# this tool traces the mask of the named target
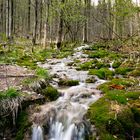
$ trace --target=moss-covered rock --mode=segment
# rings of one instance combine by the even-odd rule
[[[133,76],[136,77],[140,76],[140,68],[136,68],[136,69],[130,72],[129,75],[129,76]]]
[[[62,79],[58,82],[59,86],[74,86],[79,85],[79,81],[77,80],[72,80]]]
[[[89,70],[89,75],[95,75],[99,77],[101,79],[112,79],[114,75],[114,72],[109,70],[110,69],[104,68],[100,68],[102,69],[96,70],[97,69]]]
[[[17,132],[15,140],[23,140],[24,139],[24,135],[25,133],[29,128],[30,126],[31,128],[31,124],[28,119],[28,113],[25,111],[21,111],[23,112],[20,112],[19,116],[18,116],[16,124],[17,124]]]
[[[93,76],[89,77],[91,78],[86,79],[86,83],[94,83],[98,80]]]
[[[108,52],[104,50],[100,50],[93,52],[90,54],[89,53],[89,58],[103,58],[107,56],[108,54]]]
[[[112,119],[109,119],[106,123],[106,129],[110,134],[115,135],[119,134],[123,135],[124,134],[124,130],[122,124],[116,119],[110,118]]]
[[[127,67],[120,67],[116,69],[115,72],[116,74],[125,75],[129,72],[133,70],[133,68]]]
[[[121,62],[119,61],[115,61],[112,66],[114,68],[118,68],[121,64]]]
[[[55,87],[49,86],[47,87],[46,88],[42,90],[42,93],[48,100],[53,101],[57,99],[60,95],[58,91],[56,90],[58,89],[53,88]]]

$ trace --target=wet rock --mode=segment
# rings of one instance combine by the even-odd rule
[[[93,76],[92,76],[87,79],[86,80],[87,83],[94,83],[98,80]]]

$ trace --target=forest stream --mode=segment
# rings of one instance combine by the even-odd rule
[[[74,66],[68,66],[68,63],[70,63],[76,59],[82,59],[86,60],[88,56],[82,52],[83,49],[88,47],[88,45],[84,45],[86,46],[82,46],[75,49],[76,54],[75,52],[72,56],[68,56],[67,58],[59,59],[47,59],[47,62],[44,64],[40,64],[40,68],[41,67],[48,69],[50,74],[53,75],[57,75],[53,79],[52,85],[56,87],[61,94],[61,95],[56,101],[47,103],[41,106],[41,111],[33,114],[32,116],[33,120],[32,136],[32,140],[84,140],[86,136],[89,132],[89,127],[87,122],[84,116],[85,116],[86,113],[90,104],[95,102],[96,101],[102,96],[100,91],[96,89],[97,86],[105,82],[105,80],[101,80],[96,77],[95,76],[96,82],[94,83],[86,83],[86,79],[87,79],[92,76],[90,76],[87,71],[77,71]],[[57,78],[65,78],[74,80],[78,80],[80,82],[79,85],[70,87],[59,87],[57,82],[59,79]],[[43,129],[44,125],[47,129]]]

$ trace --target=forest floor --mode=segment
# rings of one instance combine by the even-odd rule
[[[111,47],[103,43],[95,43],[88,48],[82,51],[88,56],[88,60],[82,61],[85,59],[75,59],[74,63],[68,64],[75,66],[77,70],[83,70],[88,71],[88,75],[95,75],[102,79],[108,81],[104,84],[97,87],[102,91],[104,96],[95,103],[91,105],[88,111],[87,116],[90,120],[91,124],[95,125],[97,129],[98,134],[102,140],[110,140],[119,139],[117,140],[140,138],[140,59],[139,48],[134,49],[129,47],[123,47],[119,50],[116,50],[115,46]],[[0,51],[1,56],[0,57],[0,90],[6,89],[7,86],[11,86],[17,88],[18,90],[21,85],[30,89],[29,84],[35,91],[40,92],[34,87],[39,85],[40,82],[42,87],[43,85],[42,79],[49,80],[50,78],[46,73],[46,71],[39,68],[37,63],[44,63],[47,58],[64,58],[72,54],[73,54],[74,48],[76,47],[74,43],[69,44],[65,44],[61,50],[57,50],[52,47],[48,48],[43,48],[40,46],[31,46],[24,40],[19,39],[17,44],[6,48],[1,48]],[[86,80],[89,83],[95,83],[95,78]],[[25,128],[22,128],[23,130],[19,132],[22,133]],[[30,78],[31,76],[36,77],[34,78]],[[37,84],[32,85],[32,82]],[[91,135],[92,140],[94,139]],[[7,76],[8,78],[4,77]]]
[[[28,68],[21,67],[17,65],[9,65],[11,64],[7,65],[3,64],[1,65],[0,66],[0,89],[1,91],[5,90],[9,87],[14,87],[20,90],[22,90],[18,88],[22,88],[21,85],[22,87],[22,82],[25,78],[30,77],[34,77],[33,71],[26,69]]]

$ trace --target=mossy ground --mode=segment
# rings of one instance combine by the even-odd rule
[[[85,53],[89,54],[90,59],[91,58],[89,62],[87,63],[80,64],[80,68],[84,70],[89,70],[89,74],[98,76],[101,79],[105,79],[109,80],[109,81],[103,84],[98,87],[99,90],[103,91],[103,97],[101,98],[95,103],[91,105],[88,111],[87,116],[90,120],[91,123],[95,125],[97,129],[97,133],[100,137],[101,140],[113,140],[117,139],[120,140],[136,138],[140,138],[140,122],[138,118],[140,114],[140,102],[139,104],[140,99],[139,78],[139,64],[140,62],[135,63],[135,60],[130,59],[128,58],[130,57],[125,54],[120,54],[117,52],[112,51],[108,46],[100,44],[96,44],[90,47],[90,49],[86,50],[85,49]],[[114,69],[113,71],[109,70],[109,67],[111,62],[113,62],[112,66]],[[98,67],[96,66],[100,62],[104,63]],[[91,137],[91,139],[95,139],[93,138]]]
[[[32,69],[36,69],[37,65],[37,62],[43,62],[48,58],[64,58],[73,53],[73,49],[77,46],[78,43],[76,43],[66,42],[62,44],[61,50],[57,50],[55,47],[55,44],[50,44],[50,46],[44,48],[43,46],[39,45],[33,46],[31,42],[31,40],[20,38],[16,38],[16,42],[11,47],[10,45],[4,48],[2,45],[0,48],[0,64],[6,63],[7,64],[15,64],[26,67]]]
[[[77,69],[89,71],[89,74],[95,75],[102,79],[106,79],[111,81],[98,87],[105,94],[97,102],[91,105],[88,111],[87,116],[90,120],[90,122],[96,126],[98,135],[99,135],[101,140],[112,140],[116,139],[120,140],[136,138],[140,138],[140,123],[139,119],[140,115],[140,99],[139,81],[138,81],[140,74],[139,72],[140,62],[136,62],[136,60],[130,60],[127,53],[121,53],[117,51],[114,51],[115,42],[111,43],[98,43],[90,46],[90,48],[84,50],[85,53],[89,55],[89,61],[81,64],[80,60],[75,60],[75,62]],[[37,67],[37,62],[45,62],[46,58],[64,58],[73,53],[74,43],[64,43],[61,50],[55,50],[53,44],[48,48],[42,48],[42,46],[32,46],[29,40],[23,39],[17,39],[17,42],[20,42],[20,44],[16,43],[15,45],[4,48],[0,47],[0,64],[16,64],[32,69],[36,70],[37,80],[40,79],[49,79],[46,71]],[[23,138],[23,135],[29,125],[30,125],[27,120],[27,114],[23,111],[19,117],[19,122],[16,124],[19,129],[16,139],[18,140]],[[41,92],[50,100],[55,100],[58,96],[57,90],[50,86],[45,85]],[[113,62],[112,66],[114,69],[114,71],[109,70],[110,63]],[[14,92],[10,93],[10,97],[16,96]],[[33,82],[28,79],[25,83],[27,84]],[[122,78],[118,78],[118,74],[122,76]],[[2,98],[5,98],[5,96],[2,95]]]

